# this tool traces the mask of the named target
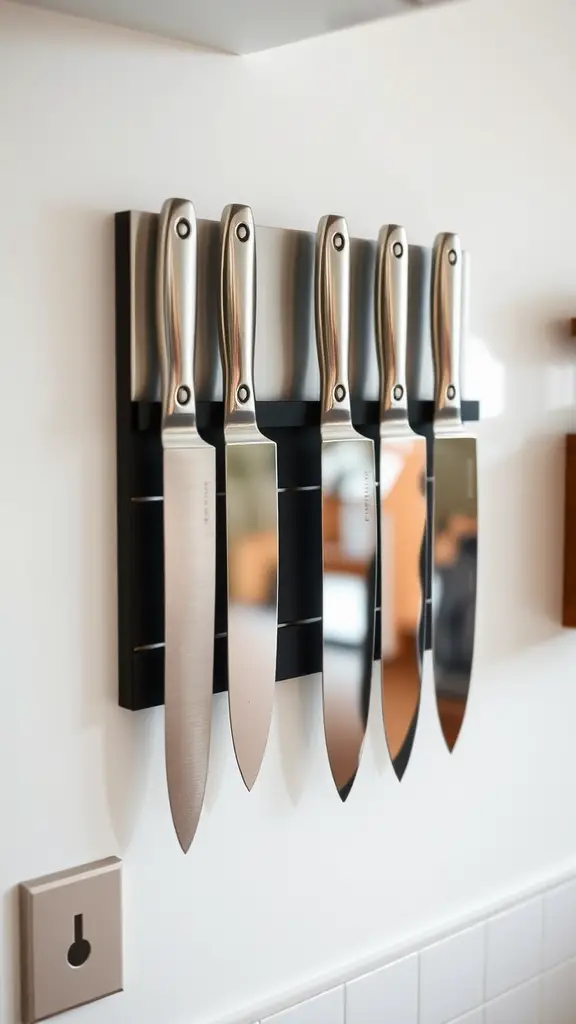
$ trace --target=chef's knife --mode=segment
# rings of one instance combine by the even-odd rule
[[[257,426],[253,375],[256,304],[256,262],[255,229],[251,208],[241,205],[231,205],[224,210],[221,222],[220,304],[219,309],[221,355],[224,379],[224,423],[226,478],[228,621],[227,628],[229,705],[231,729],[236,757],[246,788],[251,789],[258,775],[267,744],[272,716],[276,669],[278,578],[278,524],[276,444],[261,434]]]
[[[187,852],[194,836],[202,808],[209,758],[213,672],[215,597],[215,449],[200,438],[196,423],[194,369],[196,311],[197,226],[192,202],[172,198],[164,203],[159,220],[157,259],[157,328],[161,374],[164,501],[165,668],[165,735],[168,790],[174,826],[182,849]]]
[[[332,776],[341,798],[346,799],[358,769],[365,733],[374,644],[376,528],[375,464],[373,442],[357,433],[352,425],[349,387],[350,243],[345,218],[330,215],[321,219],[317,231],[315,273],[315,320],[321,383],[322,533],[323,554],[323,702],[325,737]],[[355,635],[351,637],[350,622],[355,623]]]
[[[426,528],[426,440],[412,431],[409,423],[406,374],[408,293],[408,248],[405,230],[398,225],[382,227],[379,235],[376,267],[375,314],[376,341],[380,375],[380,485],[381,651],[382,697],[385,731],[392,763],[400,779],[407,765],[419,706],[421,682],[420,623],[423,610],[421,567]]]
[[[466,706],[472,670],[474,644],[477,566],[477,464],[476,439],[465,431],[461,418],[460,363],[462,320],[463,253],[458,235],[445,233],[438,236],[435,242],[433,257],[431,313],[435,384],[434,443],[433,586],[433,633],[432,640],[435,687],[441,726],[448,748],[452,750],[459,734]]]

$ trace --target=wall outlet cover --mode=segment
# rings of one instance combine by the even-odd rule
[[[122,990],[122,907],[121,862],[116,856],[24,882],[20,886],[21,969],[22,991],[22,1020],[29,1024]]]

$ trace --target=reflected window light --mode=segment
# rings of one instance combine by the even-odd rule
[[[348,573],[328,573],[324,579],[324,597],[323,626],[325,642],[349,646],[356,646],[362,642],[366,632],[367,614],[363,579]]]

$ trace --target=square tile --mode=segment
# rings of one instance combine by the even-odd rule
[[[540,1009],[540,979],[535,979],[530,982],[513,989],[485,1006],[485,1024],[542,1024],[552,1024],[545,1018],[541,1018]]]
[[[414,955],[394,962],[378,970],[354,980],[346,985],[346,1024],[405,1024],[418,1024],[418,956]]]
[[[263,1020],[260,1024],[344,1024],[344,988],[340,987],[328,991],[317,997],[307,1000]]]
[[[543,1024],[573,1024],[576,1020],[576,961],[572,960],[567,962],[543,975],[541,980],[542,990],[542,1018]]]
[[[576,880],[549,891],[543,898],[543,969],[551,968],[572,957],[576,957]]]
[[[445,1024],[479,1006],[483,1000],[483,984],[485,964],[485,934],[483,924],[457,933],[449,938],[426,948],[420,952],[420,1024]]]
[[[486,986],[485,995],[487,1000],[493,999],[508,990],[538,975],[541,967],[543,906],[542,899],[538,897],[492,918],[486,922]]]
[[[484,1008],[481,1007],[469,1013],[468,1013],[451,1021],[450,1024],[484,1024]]]

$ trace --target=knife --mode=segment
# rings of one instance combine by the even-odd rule
[[[381,676],[384,724],[388,747],[396,774],[401,778],[408,763],[419,707],[421,684],[420,624],[423,608],[421,568],[426,529],[426,439],[414,433],[409,425],[406,374],[408,296],[408,247],[405,229],[392,224],[381,229],[378,241],[375,292],[375,330],[380,379],[380,492]]]
[[[463,253],[458,235],[445,233],[437,236],[433,254],[431,316],[435,385],[435,407],[433,428],[434,496],[432,568],[433,631],[432,642],[436,697],[442,731],[449,750],[453,749],[461,729],[469,690],[473,660],[476,598],[478,513],[477,506],[477,462],[476,439],[464,430],[461,415],[460,364],[463,293]]]
[[[331,772],[341,799],[345,800],[352,786],[359,764],[366,728],[367,710],[374,651],[375,606],[376,510],[374,442],[357,434],[352,425],[348,370],[350,305],[350,243],[346,221],[342,217],[330,215],[321,219],[317,231],[315,269],[315,312],[317,344],[321,383],[322,551],[323,716],[327,751]],[[354,624],[356,630],[351,634],[350,623]]]
[[[261,434],[257,426],[253,375],[256,303],[256,263],[255,230],[251,208],[243,205],[229,205],[223,212],[221,222],[219,326],[224,382],[224,429],[225,451],[228,615],[227,627],[229,708],[232,737],[238,765],[246,787],[252,788],[259,772],[269,737],[275,687],[278,607],[278,513],[276,444]]]
[[[197,431],[194,380],[196,311],[197,226],[193,204],[180,198],[165,201],[159,218],[156,287],[157,330],[161,376],[164,503],[165,669],[165,735],[167,782],[173,822],[182,850],[187,853],[196,830],[202,807],[207,774],[210,742],[215,618],[215,449],[202,440]]]

